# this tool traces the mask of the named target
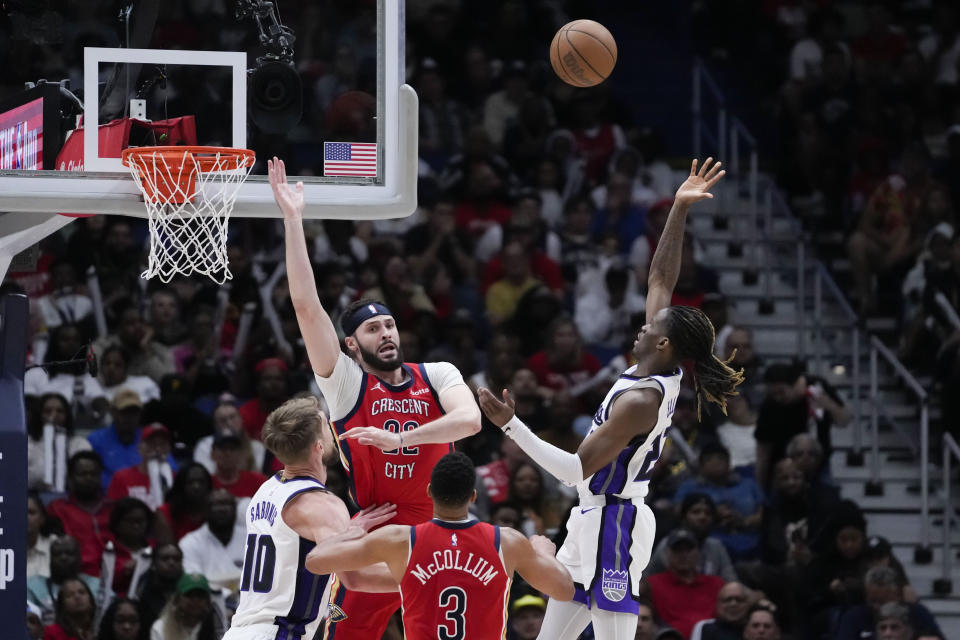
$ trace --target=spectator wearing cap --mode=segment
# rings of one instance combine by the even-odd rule
[[[741,640],[750,607],[750,599],[747,589],[738,582],[727,582],[719,592],[717,596],[715,617],[699,621],[691,633],[690,640]]]
[[[739,578],[724,544],[710,535],[717,521],[717,507],[712,498],[704,493],[693,492],[684,496],[680,508],[681,525],[687,528],[696,536],[698,544],[698,573],[719,576],[725,581],[732,582]],[[658,544],[652,555],[646,571],[650,574],[666,571],[668,550],[667,545],[668,537],[664,537]]]
[[[759,530],[762,519],[763,495],[758,485],[752,480],[731,472],[729,451],[720,443],[710,443],[703,447],[699,456],[699,476],[687,479],[679,486],[674,497],[674,503],[681,502],[687,494],[693,492],[705,493],[711,497],[717,506],[717,523],[713,535],[724,544],[735,560],[753,558],[759,552]]]
[[[141,500],[154,510],[162,504],[163,496],[172,483],[176,464],[171,454],[170,432],[163,424],[153,423],[142,428],[137,444],[138,461],[133,465],[119,470],[114,474],[107,491],[107,498],[113,500],[129,497],[134,497]]]
[[[213,420],[215,433],[233,432],[240,440],[243,457],[240,469],[247,471],[259,471],[263,469],[266,450],[262,443],[249,437],[244,429],[243,420],[236,406],[231,402],[221,402],[215,409],[213,413]],[[193,452],[193,460],[203,465],[212,476],[216,472],[216,467],[212,457],[214,434],[200,438]]]
[[[244,558],[246,535],[245,519],[237,519],[237,499],[225,489],[214,489],[209,495],[207,521],[197,529],[187,534],[180,540],[179,545],[183,553],[183,566],[186,573],[198,573],[206,576],[212,585],[234,591],[238,589]]]
[[[696,535],[684,526],[671,531],[667,539],[667,570],[648,576],[653,602],[663,622],[680,632],[685,638],[689,637],[697,622],[707,618],[713,613],[717,596],[724,583],[721,577],[703,574],[698,571],[699,559],[699,547]]]
[[[255,368],[257,379],[256,388],[257,396],[241,405],[239,409],[243,422],[244,428],[249,437],[256,440],[260,440],[260,434],[264,423],[271,412],[280,406],[288,398],[287,365],[281,358],[267,358],[259,361]]]
[[[850,422],[851,417],[835,389],[821,378],[805,374],[801,368],[794,364],[775,363],[768,366],[765,372],[766,396],[759,410],[755,434],[757,441],[757,481],[763,487],[767,485],[773,465],[785,456],[787,444],[796,434],[815,432],[824,452],[824,460],[828,460],[831,451],[830,430],[834,425],[845,426]]]
[[[213,487],[225,489],[238,499],[251,498],[266,480],[266,476],[259,472],[244,470],[244,450],[242,438],[231,430],[223,430],[215,433],[211,456],[215,465],[215,471],[213,475]]]
[[[100,560],[105,544],[109,539],[109,521],[113,503],[105,498],[104,491],[101,484],[103,465],[99,455],[92,451],[82,451],[69,458],[67,472],[67,495],[48,504],[48,512],[51,517],[59,519],[66,533],[76,539],[81,546],[82,572],[99,577],[101,569]]]
[[[743,632],[742,640],[781,640],[781,629],[775,613],[771,608],[762,606],[756,606],[748,612],[746,623]]]
[[[211,592],[209,583],[203,575],[186,573],[178,581],[175,594],[170,600],[159,617],[150,628],[150,640],[167,640],[171,638],[188,638],[192,640],[217,640],[223,635],[226,625],[217,612],[217,608],[211,603]]]
[[[925,636],[944,637],[934,617],[926,607],[919,603],[905,603],[903,597],[903,585],[893,568],[877,566],[867,571],[864,577],[864,603],[853,606],[846,610],[840,619],[837,631],[833,637],[837,640],[857,640],[874,638],[874,632],[880,620],[881,610],[885,605],[896,604],[906,608],[909,625],[917,636]]]
[[[138,445],[140,438],[141,415],[143,404],[137,392],[124,388],[115,394],[111,409],[113,421],[111,425],[92,432],[88,437],[88,441],[103,463],[102,485],[105,489],[110,483],[112,476],[119,470],[139,463]]]
[[[158,515],[157,524],[158,539],[162,542],[174,542],[203,525],[207,518],[209,497],[213,487],[212,478],[203,466],[194,461],[185,465],[176,476],[164,502],[157,511]]]
[[[168,347],[154,340],[154,330],[144,322],[138,306],[130,301],[124,301],[113,333],[94,342],[94,349],[102,361],[106,353],[106,349],[111,346],[118,346],[123,348],[129,356],[127,372],[131,376],[146,376],[156,382],[176,370],[172,353]]]
[[[546,608],[546,602],[542,597],[532,594],[528,594],[515,599],[510,607],[510,629],[515,640],[536,640],[540,632]]]

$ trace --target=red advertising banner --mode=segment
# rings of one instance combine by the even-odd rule
[[[0,114],[0,169],[27,170],[39,170],[43,168],[43,99],[39,98]]]

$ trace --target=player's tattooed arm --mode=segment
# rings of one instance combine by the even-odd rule
[[[340,351],[339,337],[331,319],[321,305],[306,243],[302,220],[304,207],[303,185],[300,181],[294,186],[288,184],[284,162],[274,157],[268,164],[269,180],[277,203],[283,213],[285,230],[286,262],[289,295],[295,311],[310,363],[315,373],[325,378],[330,376],[336,364]]]
[[[663,308],[669,306],[679,274],[683,244],[683,240],[687,211],[691,205],[704,199],[710,199],[714,197],[709,191],[726,173],[720,169],[722,163],[718,162],[711,167],[712,158],[708,158],[698,170],[698,161],[693,159],[689,177],[678,189],[664,228],[651,261],[648,277],[648,291],[646,299],[646,317],[648,322]]]

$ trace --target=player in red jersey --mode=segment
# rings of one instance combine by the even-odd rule
[[[328,405],[331,421],[338,434],[341,458],[348,477],[351,495],[361,508],[388,503],[396,504],[397,514],[392,523],[413,525],[429,520],[433,509],[426,490],[434,463],[453,448],[451,443],[480,431],[480,413],[473,396],[456,367],[448,363],[404,363],[395,321],[387,307],[372,300],[351,304],[339,319],[351,357],[341,352],[339,339],[331,319],[320,303],[306,245],[302,222],[304,205],[302,182],[292,188],[287,182],[284,164],[275,158],[267,163],[274,196],[284,215],[287,271],[290,295],[316,381]],[[333,599],[347,618],[329,623],[325,637],[331,640],[368,640],[381,637],[391,616],[400,605],[399,595],[346,592],[341,588]]]
[[[433,503],[434,520],[414,526],[389,525],[365,535],[359,527],[329,539],[325,545],[314,547],[304,565],[313,573],[349,571],[384,562],[399,585],[403,608],[404,633],[406,640],[497,640],[505,638],[510,582],[515,571],[535,588],[558,600],[570,600],[575,593],[572,578],[566,569],[555,557],[556,547],[546,537],[534,536],[529,540],[517,531],[471,520],[468,507],[476,499],[474,466],[463,453],[452,453],[443,457],[434,467],[429,488]]]

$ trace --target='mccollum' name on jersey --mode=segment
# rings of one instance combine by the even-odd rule
[[[429,415],[430,402],[411,398],[398,399],[390,398],[383,398],[373,402],[371,406],[370,414],[375,415],[386,412],[413,414],[421,415],[425,416]]]
[[[461,551],[445,550],[433,552],[433,562],[428,564],[425,568],[418,563],[414,568],[410,569],[410,573],[420,581],[423,586],[428,580],[441,571],[448,570],[457,570],[465,572],[475,577],[485,586],[500,573],[486,559],[478,558],[474,562],[474,553],[468,553],[465,562],[461,565]]]

